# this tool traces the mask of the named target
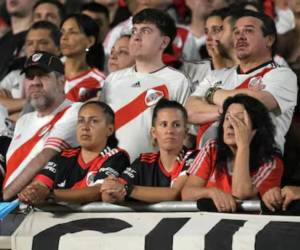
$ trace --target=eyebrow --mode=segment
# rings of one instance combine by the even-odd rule
[[[255,28],[255,25],[249,24],[245,25],[242,27],[251,28]],[[234,26],[233,30],[239,29],[237,27],[237,26]]]

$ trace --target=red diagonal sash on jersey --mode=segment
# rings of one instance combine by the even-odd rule
[[[39,129],[29,140],[24,143],[12,154],[7,162],[7,171],[4,182],[3,183],[3,187],[5,187],[5,185],[8,179],[11,175],[18,167],[31,151],[33,148],[46,133],[50,131],[57,121],[62,117],[65,112],[70,106],[69,106],[55,115],[50,121]]]
[[[106,156],[99,158],[101,157],[96,158],[91,164],[91,165],[88,170],[87,175],[81,180],[80,180],[73,185],[72,188],[73,189],[77,189],[84,188],[89,186],[89,181],[91,181],[91,184],[94,180],[94,178],[92,178],[92,180],[88,180],[88,174],[90,173],[95,177],[99,170],[108,158],[107,154]]]
[[[116,111],[115,116],[115,124],[116,130],[118,129],[132,120],[147,109],[149,106],[148,107],[145,100],[147,93],[150,89],[148,89],[142,93],[137,97],[129,103],[118,110]],[[157,87],[151,88],[151,89],[162,92],[164,98],[169,98],[168,90],[166,86],[162,85]]]
[[[249,83],[251,79],[259,77],[262,77],[271,70],[274,68],[270,67],[272,68],[266,67],[268,68],[265,68],[260,72],[255,75],[250,77],[245,80],[238,86],[234,89],[244,89],[248,88]],[[196,143],[197,147],[199,147],[201,139],[206,130],[215,122],[209,122],[200,126],[199,130],[198,130]]]

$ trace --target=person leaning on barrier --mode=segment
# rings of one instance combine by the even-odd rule
[[[129,165],[129,161],[127,153],[123,150],[117,147],[118,142],[115,136],[114,129],[114,114],[111,108],[104,103],[96,101],[91,101],[82,105],[79,111],[76,132],[77,139],[81,147],[65,150],[59,155],[52,158],[35,178],[32,183],[25,188],[19,195],[20,200],[26,203],[39,203],[49,197],[57,201],[84,203],[101,200],[101,194],[99,194],[99,189],[104,178],[110,175],[118,177],[121,172]]]
[[[261,102],[254,98],[246,95],[241,94],[233,97],[229,97],[224,103],[216,140],[210,140],[206,143],[205,147],[201,149],[188,171],[189,177],[182,191],[182,196],[183,200],[196,200],[204,198],[211,199],[219,212],[234,212],[236,209],[236,199],[241,200],[255,198],[259,194],[264,199],[268,190],[274,187],[279,187],[283,170],[283,163],[281,157],[277,152],[275,145],[274,132],[274,126],[266,108]]]
[[[189,151],[182,145],[187,131],[187,115],[186,111],[182,105],[175,101],[170,101],[165,99],[161,99],[156,106],[153,113],[151,133],[153,139],[159,150],[158,152],[146,153],[142,153],[121,175],[119,179],[112,177],[105,179],[101,187],[102,193],[102,200],[108,202],[113,202],[122,201],[126,198],[147,202],[155,202],[176,200],[180,200],[180,193],[186,179],[186,171],[195,156],[197,151]]]

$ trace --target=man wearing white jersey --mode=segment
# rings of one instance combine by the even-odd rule
[[[6,165],[7,169],[3,185],[3,199],[6,200],[13,198],[24,186],[28,184],[35,175],[52,157],[63,149],[73,146],[78,146],[75,137],[76,120],[79,103],[70,107],[70,102],[65,100],[64,91],[64,67],[59,58],[51,54],[44,52],[37,52],[27,59],[23,71],[25,74],[25,90],[30,103],[36,111],[23,116],[17,121],[12,141],[8,149],[6,157]]]
[[[163,97],[178,101],[183,104],[190,93],[189,82],[183,74],[176,70],[165,65],[162,60],[162,55],[166,48],[170,45],[176,34],[176,28],[173,20],[165,13],[156,9],[145,9],[133,17],[133,23],[132,36],[130,42],[130,54],[134,56],[136,63],[135,67],[128,68],[120,71],[114,72],[107,77],[103,92],[105,101],[111,106],[116,113],[116,134],[122,148],[126,149],[129,154],[132,162],[142,152],[154,151],[150,138],[150,132],[152,113],[155,104]]]
[[[276,40],[276,29],[273,20],[267,16],[261,13],[250,11],[244,11],[238,18],[234,27],[234,46],[238,60],[240,61],[239,65],[228,69],[217,70],[203,80],[188,101],[186,106],[188,110],[190,122],[201,125],[199,134],[201,147],[208,137],[214,136],[208,132],[214,132],[212,123],[217,120],[224,101],[227,97],[242,93],[255,97],[265,104],[269,111],[276,128],[276,135],[275,139],[281,152],[283,153],[285,140],[284,137],[290,125],[294,109],[297,99],[297,79],[295,74],[287,67],[279,67],[271,60],[275,52]]]

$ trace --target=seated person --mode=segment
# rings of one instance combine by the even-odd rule
[[[249,96],[240,94],[233,97],[228,98],[223,105],[223,112],[220,118],[220,124],[218,127],[218,135],[216,140],[209,140],[200,152],[191,166],[188,171],[189,177],[182,191],[182,196],[183,200],[196,200],[204,198],[211,199],[219,212],[234,212],[236,209],[236,199],[241,200],[253,198],[259,193],[263,199],[269,189],[280,186],[281,178],[283,170],[283,163],[280,156],[277,153],[274,137],[274,126],[266,108],[261,102],[254,98]]]
[[[120,178],[110,177],[104,180],[101,188],[103,201],[110,202],[123,201],[125,197],[146,202],[155,202],[175,200],[181,200],[180,193],[187,177],[185,173],[194,156],[196,155],[196,151],[188,151],[184,148],[183,143],[187,130],[187,115],[186,111],[182,105],[175,101],[170,101],[162,98],[158,103],[154,109],[152,120],[151,134],[155,144],[159,147],[159,152],[143,153],[121,174]]]
[[[134,65],[135,61],[133,57],[133,56],[130,55],[129,47],[130,35],[126,34],[122,35],[118,40],[117,39],[111,51],[109,56],[107,65],[108,69],[108,72],[111,73]]]
[[[64,150],[61,154],[52,158],[35,178],[19,195],[19,199],[23,202],[33,204],[41,202],[50,196],[56,201],[61,201],[83,203],[94,201],[101,200],[100,186],[104,178],[110,175],[117,176],[129,165],[129,159],[127,153],[123,150],[117,147],[118,142],[115,136],[114,129],[114,114],[111,108],[104,103],[96,101],[91,101],[82,105],[79,111],[76,132],[77,139],[81,147]]]

